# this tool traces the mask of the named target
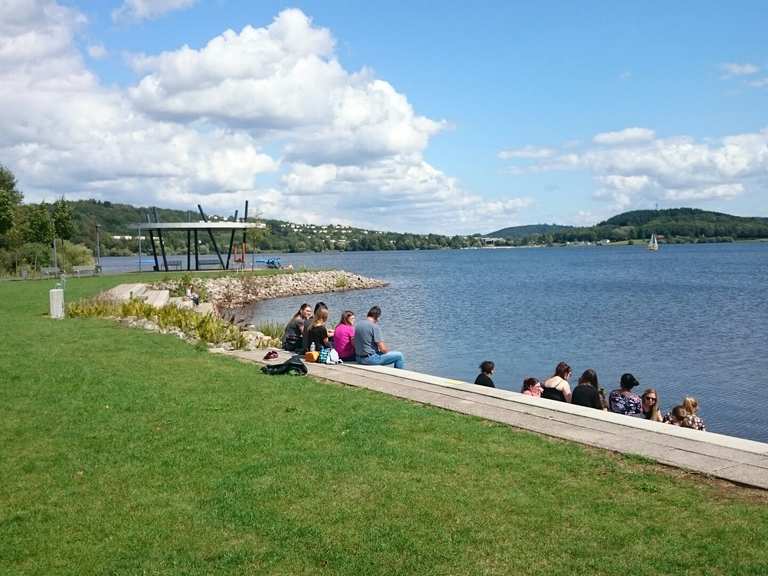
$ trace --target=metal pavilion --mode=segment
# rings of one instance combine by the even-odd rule
[[[194,222],[184,222],[162,223],[158,220],[157,211],[153,209],[154,222],[147,216],[147,222],[133,225],[132,228],[137,228],[140,238],[143,232],[147,232],[150,241],[155,271],[168,271],[172,268],[181,269],[184,263],[179,260],[169,260],[165,250],[164,235],[173,232],[186,232],[186,270],[200,270],[201,265],[217,264],[224,270],[229,270],[232,261],[233,251],[237,252],[235,245],[235,237],[237,232],[242,230],[242,250],[238,252],[242,257],[241,261],[244,265],[246,246],[246,233],[248,229],[259,229],[264,227],[263,223],[246,222],[248,210],[248,202],[245,206],[245,217],[239,222],[237,218],[238,212],[235,212],[234,221],[209,221],[200,205],[197,205],[202,221]],[[199,236],[200,232],[208,234],[215,252],[216,260],[201,259],[199,253]],[[213,231],[225,231],[230,232],[228,247],[225,253],[220,248]],[[194,269],[192,265],[192,257],[194,253]]]

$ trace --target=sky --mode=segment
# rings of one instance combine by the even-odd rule
[[[624,210],[689,206],[741,215],[768,216],[768,9],[763,2],[548,2],[356,2],[348,1],[124,0],[106,1],[0,0],[0,163],[14,172],[27,201],[86,198],[188,209],[199,203],[210,213],[231,214],[247,200],[264,217],[303,223],[340,223],[372,229],[453,234],[486,233],[507,226],[540,223],[591,225]]]

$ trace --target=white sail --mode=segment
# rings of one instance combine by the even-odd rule
[[[655,233],[653,233],[650,240],[648,245],[648,249],[652,251],[657,251],[658,249],[658,243],[657,238]]]

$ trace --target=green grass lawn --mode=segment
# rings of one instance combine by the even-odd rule
[[[625,458],[369,392],[300,378],[262,376],[256,367],[202,351],[175,338],[124,327],[106,320],[51,320],[45,317],[50,281],[0,283],[0,574],[540,574],[545,575],[768,574],[768,499],[765,494],[664,470],[635,458]],[[139,276],[71,279],[66,286],[69,300]]]

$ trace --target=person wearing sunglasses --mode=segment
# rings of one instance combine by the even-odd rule
[[[642,401],[642,408],[645,419],[661,422],[663,420],[659,405],[660,407],[659,397],[656,390],[652,388],[648,388],[643,393],[641,397]]]

